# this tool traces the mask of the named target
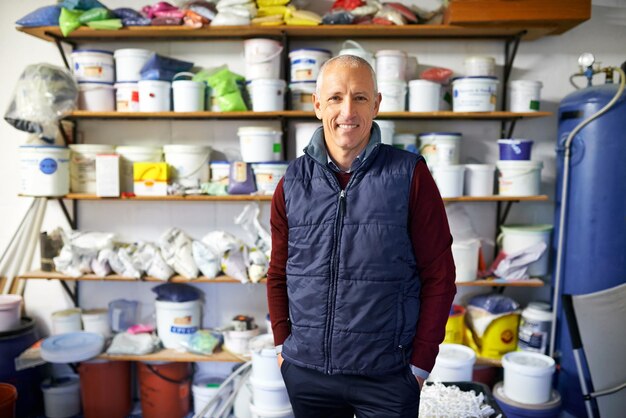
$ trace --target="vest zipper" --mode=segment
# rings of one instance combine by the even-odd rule
[[[329,302],[326,329],[326,341],[325,370],[329,375],[332,368],[331,360],[332,330],[334,321],[336,297],[338,283],[339,255],[339,248],[343,222],[343,218],[345,214],[345,190],[341,190],[339,196],[337,213],[335,223],[334,243],[331,261],[331,281],[329,289]]]

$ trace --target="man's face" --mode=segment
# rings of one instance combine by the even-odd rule
[[[376,92],[370,71],[366,68],[351,68],[340,63],[333,63],[325,69],[322,84],[319,88],[319,95],[313,94],[314,107],[316,115],[323,123],[326,144],[329,149],[330,153],[344,151],[359,150],[367,144],[373,119],[377,115],[381,98],[380,94]]]

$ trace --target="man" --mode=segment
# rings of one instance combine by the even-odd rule
[[[380,143],[380,128],[372,122],[378,111],[382,95],[378,94],[374,72],[367,62],[355,56],[339,56],[328,61],[321,69],[313,99],[316,115],[324,124],[314,134],[302,157],[292,162],[274,194],[271,211],[272,252],[268,280],[268,302],[278,359],[296,417],[418,417],[420,388],[433,366],[455,292],[455,273],[451,250],[451,237],[442,200],[422,157]]]

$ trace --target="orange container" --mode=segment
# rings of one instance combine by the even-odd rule
[[[124,418],[128,416],[132,408],[131,395],[131,383],[130,362],[122,361],[95,360],[81,363],[79,369],[81,398],[84,418]]]
[[[0,383],[0,417],[5,418],[15,418],[15,411],[17,396],[17,389],[13,385],[5,383]]]
[[[182,418],[190,411],[191,368],[190,363],[163,363],[159,362],[147,363],[138,363],[138,373],[142,411],[142,417],[147,418]]]

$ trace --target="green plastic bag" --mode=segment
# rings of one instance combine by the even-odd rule
[[[207,83],[213,91],[215,95],[215,99],[221,111],[246,111],[248,109],[242,96],[237,81],[245,81],[244,77],[232,72],[225,65],[209,70],[202,70],[194,75],[193,80]]]
[[[112,16],[108,9],[102,8],[95,8],[84,12],[79,18],[79,22],[82,24],[86,24],[93,21],[100,21],[112,18]]]
[[[222,112],[240,111],[244,111],[248,110],[240,93],[238,89],[236,92],[228,93],[224,95],[218,96],[216,98],[217,103],[219,107]]]
[[[66,37],[72,32],[81,26],[79,19],[84,12],[80,10],[69,10],[65,8],[62,8],[61,13],[59,17],[59,24],[62,34]]]
[[[93,21],[87,23],[87,26],[93,29],[100,30],[117,30],[123,27],[122,20],[120,19],[109,19],[105,20]]]

